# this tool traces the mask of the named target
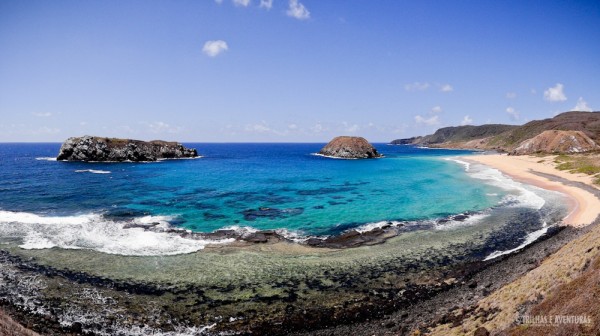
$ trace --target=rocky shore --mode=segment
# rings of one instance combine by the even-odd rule
[[[274,231],[239,232],[235,230],[220,230],[210,234],[215,238],[236,237],[238,242],[227,246],[216,246],[200,253],[168,257],[146,258],[113,256],[82,250],[24,250],[6,245],[0,246],[0,306],[15,319],[30,329],[43,334],[129,335],[133,333],[212,334],[226,333],[288,335],[373,335],[409,335],[414,333],[471,334],[476,330],[482,335],[516,325],[514,311],[522,313],[543,298],[540,286],[558,284],[576,276],[586,265],[597,248],[600,231],[598,221],[582,228],[553,226],[536,242],[515,253],[482,262],[483,256],[488,255],[492,240],[486,240],[486,249],[480,250],[459,231],[443,246],[429,247],[422,253],[401,254],[407,251],[418,251],[423,237],[395,222],[385,223],[369,231],[351,230],[337,236],[308,240],[303,244],[293,243]],[[600,194],[597,188],[545,173],[544,178],[590,192],[597,198]],[[255,217],[280,215],[276,208],[249,209],[246,216]],[[439,220],[462,221],[474,214],[466,213]],[[207,268],[226,275],[209,279]],[[228,267],[243,268],[254,265],[234,277],[234,269]],[[427,230],[432,240],[439,241],[435,230]],[[152,230],[153,224],[134,227]],[[199,235],[177,229],[181,235]],[[284,260],[274,257],[280,253],[286,254]],[[353,259],[340,258],[344,253]]]
[[[0,253],[3,283],[0,287],[0,305],[14,318],[28,328],[43,334],[66,335],[78,334],[91,335],[124,335],[142,325],[146,331],[182,332],[192,327],[208,335],[229,331],[253,334],[288,335],[344,335],[350,332],[355,335],[407,335],[416,330],[424,332],[438,325],[448,323],[460,323],[461,318],[474,315],[484,319],[495,314],[495,310],[476,310],[472,307],[477,301],[536,267],[548,256],[570,241],[590,230],[591,226],[584,229],[567,228],[551,231],[539,241],[527,247],[523,251],[485,262],[467,262],[451,268],[433,268],[425,277],[405,272],[406,279],[391,280],[390,284],[368,285],[359,277],[330,274],[331,279],[341,278],[345,284],[341,293],[318,279],[306,279],[306,284],[298,283],[292,286],[282,277],[282,294],[273,296],[242,283],[237,286],[201,287],[190,284],[140,282],[133,280],[118,280],[86,273],[53,268],[4,252]],[[364,269],[361,276],[365,279],[383,279],[388,272],[395,272],[390,265],[379,269]],[[219,321],[219,329],[214,329],[215,314],[226,314],[228,305],[238,312],[237,318]],[[249,290],[255,293],[250,301],[228,298],[231,294]],[[326,308],[309,303],[319,298],[329,300],[334,306]],[[18,290],[23,302],[8,300],[11,290]],[[402,290],[393,285],[393,281],[402,281]],[[214,314],[208,314],[207,308],[214,310]],[[122,317],[122,311],[127,311],[127,317]],[[298,290],[304,286],[309,290]],[[69,293],[63,291],[68,287]]]
[[[67,161],[102,162],[117,162],[130,161],[134,162],[145,161],[156,161],[162,159],[194,158],[198,156],[196,149],[191,149],[185,148],[181,143],[156,140],[147,142],[138,140],[111,138],[88,136],[74,137],[68,139],[63,143],[56,160]]]

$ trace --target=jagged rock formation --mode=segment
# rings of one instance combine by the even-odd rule
[[[600,149],[598,145],[584,133],[580,131],[570,131],[548,130],[536,136],[523,142],[510,153],[512,154],[521,155],[525,154],[542,153],[580,153]]]
[[[165,159],[188,158],[197,157],[199,153],[194,149],[185,148],[182,144],[175,142],[169,142],[157,140],[148,142],[144,141],[127,139],[108,138],[89,136],[82,137],[72,137],[68,139],[62,144],[56,160],[77,161],[95,161],[108,162],[115,161],[119,162],[126,161],[155,161],[159,159]]]
[[[332,157],[350,159],[377,158],[382,156],[367,140],[361,137],[343,136],[339,136],[330,141],[327,145],[320,150],[319,154]]]

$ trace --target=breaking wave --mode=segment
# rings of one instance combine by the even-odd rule
[[[88,249],[110,254],[137,256],[175,255],[195,252],[201,250],[210,244],[219,244],[231,242],[235,239],[223,239],[219,240],[201,239],[195,236],[183,237],[184,230],[174,230],[168,222],[174,218],[166,216],[144,216],[125,221],[117,221],[106,219],[100,214],[85,214],[73,216],[45,216],[24,212],[0,211],[0,237],[18,241],[21,248],[26,249],[46,249],[56,247],[67,249]]]

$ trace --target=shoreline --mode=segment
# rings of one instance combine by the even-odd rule
[[[427,328],[435,328],[449,322],[453,327],[462,319],[474,314],[479,319],[493,318],[499,312],[493,307],[480,311],[471,308],[481,299],[489,296],[520,278],[526,276],[553,254],[583,235],[597,229],[598,225],[569,225],[555,228],[531,244],[514,253],[503,255],[493,260],[458,264],[451,269],[440,269],[440,273],[426,282],[410,282],[402,277],[379,283],[375,287],[365,283],[364,290],[370,292],[374,287],[377,293],[365,295],[366,301],[362,301],[362,297],[350,291],[336,294],[356,296],[356,305],[345,306],[337,312],[331,311],[310,311],[308,316],[290,315],[282,320],[286,323],[278,327],[259,323],[265,316],[249,316],[229,321],[245,329],[237,330],[271,331],[276,334],[345,335],[349,332],[359,335],[369,335],[376,331],[380,334],[407,334],[417,329],[427,333]],[[157,295],[176,295],[180,297],[202,292],[198,299],[206,300],[206,304],[226,304],[225,299],[207,298],[202,288],[190,286],[159,285],[153,281],[143,282],[118,281],[114,278],[96,277],[85,272],[65,272],[31,261],[25,255],[21,258],[11,258],[7,265],[41,278],[48,276],[51,284],[56,281],[63,285],[71,283],[86,291],[88,287],[119,298],[123,291],[140,298],[141,302]],[[256,295],[254,299],[245,304],[253,305],[257,302],[268,302],[267,307],[272,307],[279,299],[288,303],[285,312],[301,309],[301,305],[295,308],[295,301],[307,295],[304,291],[289,290],[281,286],[277,295]],[[597,200],[596,196],[578,186],[569,185],[559,177],[542,171],[537,174],[550,174],[545,177],[526,170],[533,177],[525,183],[553,188],[559,185],[585,191]],[[283,248],[282,244],[260,244],[244,242],[247,250],[255,252]],[[585,210],[591,212],[594,207],[576,206],[568,217],[584,218]],[[27,326],[35,316],[20,311],[14,318]],[[377,279],[388,272],[397,272],[397,269],[382,269],[375,272],[365,270],[361,276],[373,275]],[[329,284],[310,281],[305,285],[318,291],[328,290]],[[53,327],[54,321],[43,326],[57,332],[66,332],[69,327]],[[213,252],[228,256],[232,256],[228,248],[214,248]],[[355,279],[344,277],[345,285],[354,285]],[[405,286],[396,288],[396,281],[406,282]],[[299,254],[306,252],[305,248],[297,248]],[[376,246],[366,246],[362,249],[366,251]],[[218,288],[219,296],[227,293]],[[328,252],[327,248],[314,250],[324,252]],[[460,159],[470,160],[471,156]],[[505,156],[498,155],[502,161]]]
[[[563,219],[563,224],[578,227],[582,227],[588,225],[593,222],[600,213],[600,201],[595,195],[588,191],[581,188],[565,184],[560,181],[549,179],[549,175],[557,177],[566,180],[584,183],[592,186],[591,179],[587,179],[583,176],[578,176],[574,174],[558,170],[552,165],[544,164],[547,159],[531,156],[509,156],[505,154],[494,154],[490,155],[479,155],[460,157],[462,159],[481,164],[497,169],[517,181],[532,185],[548,190],[556,191],[565,195],[571,200],[570,204],[570,213]]]
[[[402,308],[379,319],[296,334],[322,336],[351,334],[356,335],[408,335],[425,334],[445,336],[450,335],[495,334],[510,334],[516,330],[524,330],[519,322],[519,316],[523,316],[545,299],[552,296],[553,289],[573,282],[588,269],[591,259],[600,256],[600,206],[600,189],[593,185],[590,177],[565,172],[555,169],[551,159],[546,165],[539,157],[518,157],[493,154],[460,157],[461,160],[482,164],[497,169],[517,181],[565,194],[573,203],[570,213],[564,220],[564,225],[557,227],[558,232],[548,233],[516,252],[500,256],[455,286],[432,297],[423,299],[408,308]],[[560,335],[558,327],[555,331],[547,330],[545,335]],[[568,310],[562,314],[570,314]]]

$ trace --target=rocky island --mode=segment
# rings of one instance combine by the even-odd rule
[[[382,156],[367,140],[361,137],[345,136],[338,136],[332,140],[324,147],[320,150],[318,154],[325,156],[338,158],[351,159],[355,159],[378,158]]]
[[[196,149],[185,148],[182,144],[175,142],[170,142],[158,140],[150,141],[145,141],[126,139],[98,137],[92,136],[85,136],[81,137],[72,137],[63,142],[56,160],[69,161],[82,161],[117,162],[130,161],[134,162],[145,161],[155,161],[162,159],[193,158],[198,156]]]

